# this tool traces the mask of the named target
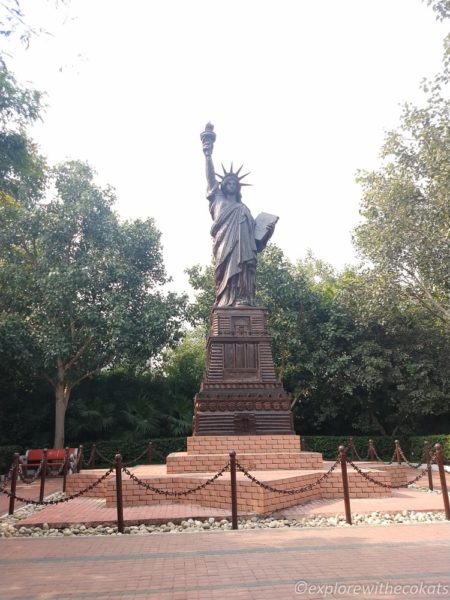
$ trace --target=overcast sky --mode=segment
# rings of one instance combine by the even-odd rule
[[[204,160],[199,135],[208,120],[214,122],[217,139],[213,157],[217,168],[232,161],[252,172],[242,198],[255,216],[263,210],[280,216],[273,239],[291,259],[303,258],[307,250],[338,268],[355,261],[350,235],[358,220],[360,190],[354,179],[357,169],[372,169],[379,165],[378,155],[386,131],[398,125],[403,101],[422,102],[418,83],[440,70],[443,39],[447,29],[420,0],[104,0],[75,0],[56,9],[54,2],[42,0],[21,1],[29,21],[50,31],[34,39],[27,51],[14,42],[1,42],[10,56],[6,61],[21,82],[27,81],[47,94],[44,120],[31,131],[52,164],[68,158],[88,160],[98,173],[98,182],[114,186],[118,195],[117,210],[124,219],[154,217],[162,235],[166,265],[178,290],[189,290],[184,269],[196,263],[207,264],[211,257],[210,218],[205,192]]]

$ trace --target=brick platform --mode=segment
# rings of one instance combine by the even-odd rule
[[[238,488],[238,510],[245,513],[266,514],[313,500],[342,498],[343,494],[341,472],[339,467],[318,485],[309,490],[299,491],[292,494],[285,494],[268,490],[252,482],[241,473],[237,474]],[[124,475],[123,480],[123,501],[125,507],[164,504],[169,500],[174,503],[188,504],[192,503],[216,509],[227,509],[230,505],[230,473],[225,473],[222,477],[195,493],[177,498],[168,498],[140,486]],[[185,491],[203,483],[212,476],[212,473],[203,473],[172,475],[162,475],[160,466],[143,466],[131,471],[143,481],[155,487],[170,491]],[[325,470],[274,470],[272,471],[253,471],[252,475],[265,484],[283,490],[291,490],[315,483]],[[352,498],[379,498],[391,496],[391,491],[367,481],[355,472],[349,472],[350,494]],[[90,491],[86,496],[106,498],[106,507],[114,507],[116,503],[115,477],[111,476],[101,486]],[[90,471],[70,476],[68,480],[68,494],[73,493],[82,489],[101,475],[101,471]],[[390,484],[390,468],[376,470],[372,467],[370,475],[379,482]]]
[[[152,465],[133,468],[131,472],[144,483],[169,492],[184,492],[206,483],[229,462],[229,452],[235,450],[239,464],[265,485],[282,490],[293,490],[293,493],[274,492],[250,480],[238,471],[238,507],[240,512],[264,515],[314,500],[339,499],[344,495],[340,467],[310,489],[304,489],[318,481],[330,467],[332,462],[324,466],[321,453],[301,452],[299,435],[284,435],[238,436],[194,436],[187,439],[187,452],[170,454],[167,459],[167,465]],[[219,478],[191,494],[174,498],[145,488],[123,474],[123,500],[125,508],[164,504],[169,500],[176,504],[197,504],[201,506],[220,510],[229,508],[231,492],[230,487],[230,475],[228,471]],[[404,484],[411,478],[410,469],[403,465],[366,462],[358,465],[374,479],[384,484]],[[368,481],[350,468],[348,472],[351,498],[385,498],[391,496],[391,490]],[[106,507],[114,507],[116,503],[116,479],[112,473],[110,477],[84,495],[88,497],[106,499]],[[68,478],[67,491],[72,494],[86,488],[97,480],[104,472],[98,470],[91,470],[72,475]]]
[[[228,461],[230,452],[235,451],[241,465],[249,470],[288,470],[319,469],[323,467],[322,454],[312,452],[301,452],[300,447],[300,436],[289,435],[229,436],[195,436],[187,438],[187,452],[172,453],[167,458],[167,474],[185,473],[214,472],[220,470]]]
[[[117,521],[117,512],[115,507],[106,507],[106,498],[92,498],[81,497],[69,502],[47,506],[43,510],[33,513],[20,522],[20,526],[41,526],[45,522],[51,527],[65,527],[70,524],[83,523],[87,526],[95,526],[99,524],[115,525]],[[427,493],[427,477],[420,479],[421,490],[409,488],[394,489],[390,497],[353,497],[358,494],[350,488],[352,493],[351,506],[352,513],[366,514],[376,511],[393,514],[406,510],[420,512],[443,512],[443,499],[441,494]],[[193,496],[190,504],[173,503],[170,498],[162,504],[151,504],[126,507],[124,513],[125,525],[144,524],[157,524],[168,521],[179,522],[188,518],[198,519],[207,517],[230,518],[231,504],[225,509],[203,507],[196,504]],[[273,514],[280,518],[300,518],[307,517],[344,515],[344,502],[342,496],[328,499],[323,498],[283,509]],[[417,470],[402,466],[407,481],[412,480],[417,474]],[[439,473],[433,472],[434,489],[440,490]],[[164,471],[164,465],[152,465],[154,476]],[[61,490],[62,478],[50,482],[60,485],[57,490]],[[21,492],[21,495],[31,497],[29,488],[27,493]],[[447,483],[450,488],[450,473],[447,473]],[[239,516],[243,517],[246,513],[239,508]],[[142,472],[140,468],[134,471],[141,476]],[[358,482],[351,478],[350,486]],[[332,463],[325,463],[325,469],[329,468]],[[388,468],[398,469],[397,464]],[[95,478],[103,473],[97,471]],[[238,477],[238,487],[242,480]],[[49,485],[51,492],[56,491]],[[8,496],[2,496],[6,501]]]

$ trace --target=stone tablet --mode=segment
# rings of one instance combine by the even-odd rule
[[[256,217],[255,222],[255,230],[254,235],[256,240],[263,241],[269,232],[269,228],[272,227],[273,228],[279,219],[279,217],[265,212],[262,212]]]

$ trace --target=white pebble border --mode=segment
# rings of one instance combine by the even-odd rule
[[[0,519],[0,538],[33,537],[58,537],[108,535],[123,535],[117,532],[117,526],[100,525],[95,527],[88,527],[83,524],[75,524],[61,529],[51,528],[46,522],[40,527],[28,527],[20,526],[20,521],[45,507],[28,505],[18,509],[12,516],[6,515]],[[333,516],[307,516],[299,518],[253,517],[239,520],[238,526],[240,530],[275,528],[313,528],[336,527],[351,527],[346,522],[343,514]],[[231,522],[226,519],[215,519],[211,517],[203,521],[189,518],[178,524],[172,522],[156,525],[150,525],[128,526],[124,527],[124,534],[131,535],[144,535],[164,533],[196,533],[208,531],[218,531],[231,530]],[[403,510],[402,512],[392,514],[380,511],[367,514],[360,514],[356,513],[352,515],[353,526],[363,525],[388,526],[403,524],[433,523],[446,521],[444,512],[420,512]],[[54,499],[64,496],[60,492],[48,497]]]

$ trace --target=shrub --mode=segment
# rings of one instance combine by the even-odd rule
[[[301,436],[304,449],[322,453],[325,459],[335,459],[338,454],[338,446],[343,445],[348,448],[350,436]],[[368,442],[371,438],[378,455],[382,460],[387,461],[391,460],[395,446],[395,439],[381,436],[352,436],[354,445],[361,459],[365,459],[368,455]],[[400,445],[407,458],[409,458],[409,440],[405,438],[400,440]]]
[[[422,436],[414,436],[410,438],[411,458],[418,461],[423,454],[424,444],[425,440],[429,442],[431,454],[433,453],[435,444],[439,442],[442,446],[442,451],[448,465],[450,460],[450,434],[436,434],[438,435]]]
[[[14,445],[10,445],[6,446],[0,446],[0,475],[7,473],[12,463],[14,453],[18,452],[18,453],[22,454],[23,450],[20,446]]]
[[[83,442],[84,462],[85,466],[89,459],[92,449],[93,443],[96,443],[97,450],[108,460],[113,461],[117,453],[121,453],[124,465],[133,461],[146,450],[149,441],[153,442],[152,464],[164,464],[166,459],[167,455],[173,452],[186,451],[186,437],[179,438],[163,438],[148,440],[130,440],[124,439],[93,442]],[[96,456],[95,466],[107,466],[108,463]],[[147,464],[147,457],[145,453],[139,463],[142,464]]]

